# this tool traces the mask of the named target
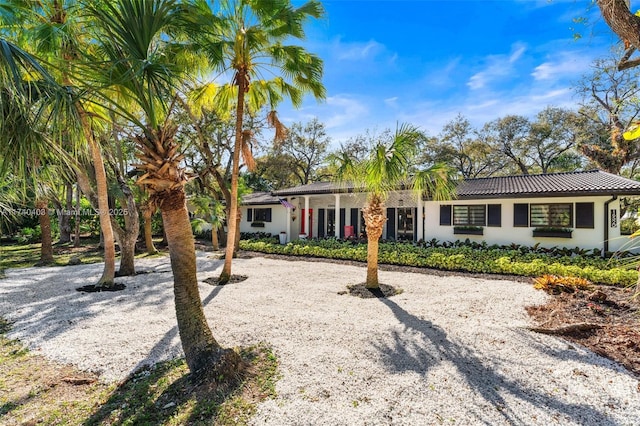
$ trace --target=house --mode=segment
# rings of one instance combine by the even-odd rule
[[[640,196],[640,183],[629,179],[598,170],[591,171],[482,178],[464,180],[457,186],[455,197],[447,201],[437,201],[417,197],[408,191],[397,190],[391,193],[386,203],[387,221],[382,237],[386,239],[411,241],[426,240],[453,241],[458,240],[485,241],[490,244],[510,244],[577,247],[613,251],[629,248],[629,238],[620,235],[621,198]],[[365,230],[361,212],[366,196],[352,187],[325,182],[318,182],[268,193],[255,193],[245,197],[242,208],[241,232],[265,231],[274,234],[286,233],[286,240],[330,236],[342,238],[360,234]]]

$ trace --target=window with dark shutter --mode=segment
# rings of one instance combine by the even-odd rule
[[[529,204],[514,204],[514,227],[529,227]]]
[[[452,220],[452,206],[450,205],[441,205],[440,208],[440,226],[451,226]]]
[[[253,217],[254,221],[261,222],[271,222],[272,220],[272,209],[270,208],[255,208],[253,213],[254,219]],[[249,219],[249,214],[248,217]]]
[[[575,203],[575,224],[576,228],[587,228],[594,229],[594,203]]]
[[[387,208],[387,239],[394,240],[395,240],[396,234],[396,224],[395,219],[396,221],[396,215],[395,208]]]
[[[253,210],[254,209],[251,208],[247,209],[247,220],[248,222],[252,222],[253,220]]]
[[[490,227],[501,227],[501,204],[489,204],[487,207],[487,225]]]

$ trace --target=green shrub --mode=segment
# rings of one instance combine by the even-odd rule
[[[542,251],[538,248],[528,248],[514,245],[508,247],[486,246],[482,248],[472,245],[459,244],[448,247],[434,247],[426,244],[412,243],[382,242],[379,248],[379,263],[384,264],[391,264],[457,271],[514,275],[536,277],[546,274],[583,278],[596,283],[619,285],[632,285],[637,281],[638,271],[629,268],[629,263],[621,259],[604,259],[592,256],[592,251],[587,250],[581,255],[575,253],[577,249],[561,249]],[[365,262],[367,257],[367,244],[331,239],[322,240],[296,240],[282,246],[271,239],[267,240],[241,240],[240,249],[266,253],[350,260]]]

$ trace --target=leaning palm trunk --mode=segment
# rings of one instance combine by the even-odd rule
[[[223,349],[214,338],[205,318],[198,287],[195,243],[187,210],[184,186],[189,178],[179,164],[184,157],[178,151],[178,146],[173,140],[177,128],[169,127],[150,131],[145,135],[135,139],[140,152],[136,155],[142,162],[135,166],[145,173],[139,178],[137,184],[146,187],[154,204],[160,208],[169,251],[174,280],[175,309],[179,332],[187,364],[192,374],[197,375],[204,374],[215,380],[220,380],[221,375],[226,380],[239,369],[241,362],[239,355],[231,350]]]
[[[110,287],[114,286],[115,268],[115,241],[110,219],[107,189],[107,182],[105,168],[100,147],[92,134],[89,122],[83,108],[79,105],[80,116],[85,137],[89,145],[91,153],[91,158],[94,164],[97,192],[99,220],[104,240],[104,257],[105,265],[102,276],[98,282],[98,286]]]
[[[238,96],[236,110],[236,132],[234,146],[232,163],[231,184],[230,204],[229,209],[227,242],[226,249],[224,266],[219,279],[220,284],[225,284],[231,279],[231,271],[232,261],[236,248],[235,240],[238,229],[238,192],[239,170],[240,154],[242,146],[243,136],[242,130],[243,122],[244,104],[245,92],[248,82],[248,78],[246,74],[240,72],[236,74],[236,83],[238,87]]]
[[[237,371],[240,361],[238,354],[231,350],[222,348],[214,338],[205,318],[199,293],[196,271],[195,243],[191,229],[184,190],[181,186],[162,198],[160,203],[162,216],[168,242],[170,258],[174,280],[174,292],[177,322],[180,336],[187,363],[192,373],[201,372],[217,379],[222,375],[226,379]],[[216,370],[203,371],[204,368]]]
[[[370,289],[379,289],[378,270],[378,260],[379,240],[382,234],[383,228],[386,221],[386,216],[384,210],[384,204],[379,196],[372,196],[365,207],[362,209],[367,231],[367,270],[366,287]]]

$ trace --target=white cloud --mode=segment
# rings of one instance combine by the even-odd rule
[[[508,55],[490,55],[484,60],[487,64],[483,70],[475,74],[468,79],[467,86],[472,90],[476,90],[484,88],[491,82],[512,73],[514,66],[526,51],[526,46],[521,43],[516,43],[512,45],[512,52]]]
[[[388,98],[384,100],[384,103],[388,106],[393,108],[397,108],[398,106],[397,102],[399,98],[396,96],[394,97]]]
[[[337,53],[337,59],[341,60],[358,61],[374,57],[385,50],[385,46],[373,40],[371,40],[365,43],[342,43],[339,39],[336,42],[338,46],[335,46]]]
[[[561,52],[543,63],[537,66],[531,74],[534,79],[539,81],[544,80],[554,80],[563,77],[575,77],[588,68],[592,59],[578,52]]]

